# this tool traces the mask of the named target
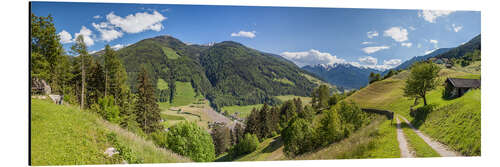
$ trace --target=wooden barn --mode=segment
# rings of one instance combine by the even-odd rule
[[[448,92],[451,97],[459,97],[466,93],[468,90],[473,89],[480,88],[481,86],[481,80],[479,79],[471,79],[453,78],[448,78],[446,81],[446,88]]]

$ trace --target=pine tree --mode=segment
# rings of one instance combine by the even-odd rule
[[[135,112],[137,117],[136,119],[143,131],[147,133],[150,133],[161,129],[160,120],[160,110],[156,101],[155,93],[155,89],[151,83],[149,76],[146,70],[143,66],[138,76],[137,81],[138,81],[137,86],[137,100],[135,108]]]
[[[59,87],[55,85],[56,82],[57,72],[56,68],[58,63],[60,63],[59,60],[63,54],[62,46],[59,41],[60,39],[56,32],[52,16],[50,15],[46,17],[41,16],[39,17],[32,13],[30,21],[31,23],[30,29],[31,39],[30,38],[31,46],[32,60],[31,69],[31,73],[34,77],[38,77],[42,79],[47,80],[52,87]]]
[[[80,62],[81,68],[81,85],[80,108],[83,109],[84,109],[85,103],[85,83],[86,79],[85,74],[85,58],[88,54],[87,50],[87,46],[85,45],[83,36],[82,35],[78,35],[75,43],[71,48],[71,50],[76,54],[78,54],[81,60],[81,64]]]

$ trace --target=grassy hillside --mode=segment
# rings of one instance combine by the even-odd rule
[[[239,113],[238,117],[242,118],[246,118],[251,112],[253,108],[259,109],[260,108],[264,105],[262,104],[256,104],[254,105],[248,105],[240,106],[236,105],[230,106],[226,106],[222,108],[222,112],[223,112],[227,111],[229,114],[233,114],[237,112]]]
[[[197,102],[200,98],[204,98],[200,96],[196,96],[196,93],[192,86],[190,82],[182,82],[176,81],[176,85],[175,83],[176,88],[175,95],[172,103],[166,102],[159,103],[161,109],[168,109],[171,107],[176,107],[188,105]],[[162,84],[157,86],[165,85]]]
[[[238,158],[234,160],[237,161],[267,161],[284,160],[287,158],[283,152],[284,145],[283,147],[283,142],[280,138],[280,136],[276,136],[276,137],[266,139],[266,140],[262,141],[256,151]]]
[[[337,143],[334,143],[326,147],[314,152],[305,154],[295,158],[296,159],[304,160],[317,159],[340,159],[363,158],[395,158],[400,157],[400,153],[396,136],[395,123],[391,124],[391,121],[382,116],[378,116],[373,122],[357,131],[349,137]]]
[[[437,99],[435,104],[439,104],[439,108],[430,113],[424,123],[419,127],[422,131],[441,142],[446,144],[453,149],[458,151],[464,155],[468,155],[477,156],[481,155],[481,101],[480,99],[481,95],[480,90],[472,90],[465,94],[463,97],[448,101],[439,102]]]
[[[35,99],[31,99],[31,159],[32,165],[74,165],[97,164],[107,164],[120,163],[124,160],[144,163],[186,162],[190,160],[167,150],[155,146],[151,141],[147,141],[131,132],[123,129],[116,125],[103,120],[98,115],[86,111],[82,111],[75,107],[55,105],[51,101]],[[120,145],[123,150],[129,150],[123,152],[130,155],[116,155],[109,157],[103,153],[108,147]]]
[[[302,102],[302,104],[311,104],[309,103],[313,100],[312,99],[311,97],[298,96],[290,95],[284,95],[280,96],[276,96],[276,98],[277,98],[282,102],[283,102],[294,99],[295,98],[300,98]]]
[[[397,75],[387,79],[373,83],[355,93],[345,100],[353,100],[363,107],[389,110],[399,114],[410,120],[418,128],[433,138],[466,155],[480,155],[480,115],[481,111],[480,102],[480,90],[474,90],[470,91],[460,98],[449,100],[442,98],[443,85],[438,86],[435,90],[428,92],[427,97],[429,104],[437,106],[435,111],[427,115],[427,119],[421,121],[413,119],[410,115],[410,108],[414,103],[414,99],[409,99],[403,96],[403,88],[405,84],[405,79],[409,76],[409,71],[403,71]],[[442,82],[448,77],[469,78],[480,78],[480,69],[477,62],[469,66],[465,67],[455,67],[451,69],[442,69],[439,75]],[[432,155],[432,153],[427,153],[417,152],[417,155]],[[417,107],[421,107],[424,104],[419,99]]]
[[[259,109],[260,108],[264,105],[262,104],[256,104],[254,105],[246,105],[240,106],[236,105],[230,106],[225,106],[222,108],[222,112],[223,112],[227,111],[229,114],[233,114],[236,112],[237,112],[239,113],[239,117],[244,118],[245,118],[250,114],[252,109],[255,108]],[[283,95],[279,96],[274,96],[282,102],[289,101],[287,100],[291,100],[294,98],[299,98],[301,99],[303,104],[308,104],[311,102],[312,98],[310,97],[299,96],[291,95]]]

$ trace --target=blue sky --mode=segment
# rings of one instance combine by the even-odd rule
[[[259,50],[280,55],[294,62],[300,66],[316,64],[349,63],[355,65],[383,69],[391,68],[412,57],[422,55],[437,48],[455,47],[471,39],[481,32],[480,11],[439,11],[417,10],[361,9],[330,8],[251,7],[233,6],[207,6],[152,4],[83,3],[82,3],[38,2],[32,2],[31,11],[38,16],[46,16],[50,13],[54,18],[54,23],[66,51],[72,45],[77,34],[83,34],[90,51],[99,51],[107,44],[119,48],[139,41],[143,39],[163,35],[170,35],[187,43],[205,44],[211,42],[234,41]]]

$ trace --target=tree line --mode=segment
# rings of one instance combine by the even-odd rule
[[[370,118],[368,114],[363,112],[355,103],[342,101],[349,94],[335,94],[327,85],[321,85],[312,91],[312,99],[311,104],[304,104],[300,98],[296,98],[284,102],[283,104],[272,106],[265,104],[260,108],[254,108],[246,119],[245,126],[237,126],[233,130],[223,127],[218,127],[212,131],[216,153],[221,154],[227,151],[230,160],[238,157],[252,152],[256,150],[260,142],[269,138],[280,136],[279,140],[282,140],[284,144],[284,152],[289,156],[296,156],[328,145],[341,140],[368,123]]]

